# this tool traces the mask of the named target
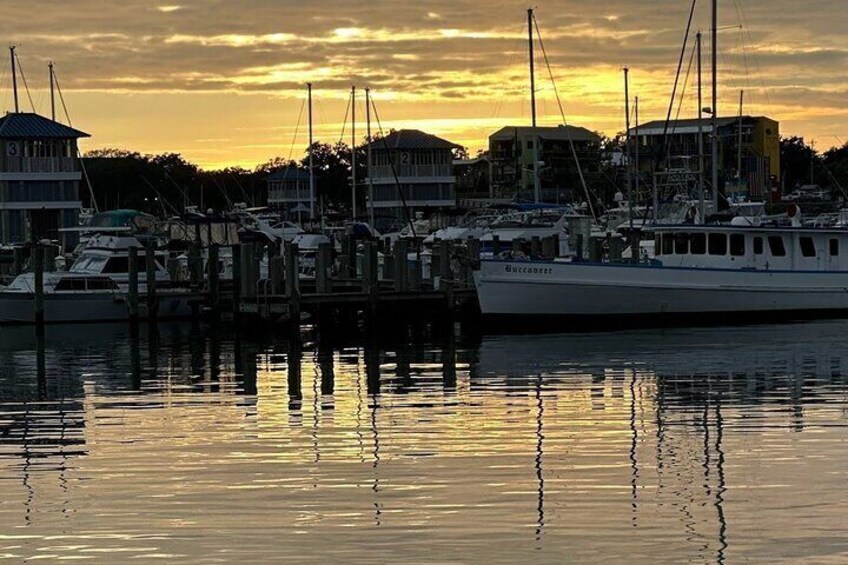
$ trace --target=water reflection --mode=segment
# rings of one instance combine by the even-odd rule
[[[205,559],[217,554],[258,561],[285,556],[318,562],[330,552],[341,560],[517,560],[532,551],[546,561],[731,562],[746,559],[834,559],[848,550],[848,540],[838,526],[848,503],[841,494],[845,476],[847,323],[825,322],[804,325],[553,336],[502,336],[474,341],[450,332],[402,328],[393,340],[320,336],[316,344],[271,333],[256,335],[221,328],[193,326],[49,328],[43,338],[26,329],[0,329],[0,495],[7,504],[0,505],[0,552],[21,560],[35,556],[91,557],[116,548],[138,559]],[[65,532],[61,548],[48,541],[59,530]],[[791,547],[768,541],[790,537]]]

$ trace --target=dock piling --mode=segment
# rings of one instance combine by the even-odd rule
[[[138,246],[130,246],[128,250],[128,304],[129,318],[131,323],[137,323],[139,316],[139,295]]]
[[[35,312],[35,322],[37,327],[41,328],[44,322],[44,249],[39,243],[33,248],[34,290],[35,296],[34,300]]]
[[[158,301],[156,289],[156,266],[155,249],[152,243],[146,247],[146,286],[147,308],[147,317],[151,320],[155,320],[158,314]]]

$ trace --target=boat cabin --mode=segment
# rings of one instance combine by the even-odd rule
[[[718,269],[780,270],[803,271],[848,271],[848,232],[840,230],[828,230],[804,228],[782,228],[704,225],[700,226],[679,226],[654,229],[655,259],[661,262],[663,266]]]

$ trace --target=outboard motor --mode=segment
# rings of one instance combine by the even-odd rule
[[[790,218],[792,227],[802,227],[802,222],[801,220],[802,216],[800,207],[794,203],[790,203],[787,209],[787,216]]]

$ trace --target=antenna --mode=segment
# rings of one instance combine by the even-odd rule
[[[54,88],[54,64],[52,60],[48,62],[49,73],[50,95],[51,114],[51,118],[54,122],[56,119],[55,105]]]
[[[11,71],[12,77],[13,93],[14,101],[15,113],[19,113],[19,104],[17,84],[16,57],[15,52],[16,46],[10,44]]]

